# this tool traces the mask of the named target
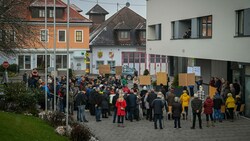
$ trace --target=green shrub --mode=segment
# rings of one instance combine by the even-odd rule
[[[72,78],[73,76],[73,70],[71,69],[69,69],[69,78]]]
[[[8,68],[7,69],[8,73],[9,72],[17,73],[18,71],[18,65],[16,64],[10,64]],[[4,69],[2,65],[0,65],[0,72],[4,72],[5,71],[5,67]]]
[[[9,83],[8,86],[4,86],[4,95],[3,97],[5,105],[6,106],[0,107],[4,109],[3,110],[20,113],[24,113],[26,112],[31,113],[37,115],[37,111],[38,112],[36,108],[37,104],[37,93],[35,93],[30,89],[26,89],[26,88],[25,84],[21,83]]]
[[[173,88],[175,88],[179,87],[179,81],[178,83],[179,79],[178,75],[175,75],[174,78],[172,85]]]

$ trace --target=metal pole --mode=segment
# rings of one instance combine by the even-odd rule
[[[66,93],[67,91],[66,96],[66,126],[68,131],[68,110],[69,102],[68,104],[69,100],[69,36],[70,38],[69,34],[70,36],[69,31],[69,21],[70,17],[69,15],[70,9],[69,11],[70,5],[70,0],[67,0],[67,31],[66,29],[67,33],[67,42],[66,40],[67,44],[67,83],[66,87],[67,85]]]
[[[47,88],[46,90],[47,84],[47,44],[48,40],[46,39],[48,39],[47,24],[47,0],[45,0],[45,87],[44,85],[45,89],[45,110],[47,113],[48,107],[47,103],[48,105],[47,94]]]
[[[57,34],[56,29],[56,5],[55,7],[56,3],[56,0],[54,0],[54,9],[53,13],[54,19],[53,23],[54,25],[54,79],[53,77],[54,81],[54,111],[56,111],[57,104],[56,103],[56,42],[57,38],[55,37],[57,36],[56,32]]]

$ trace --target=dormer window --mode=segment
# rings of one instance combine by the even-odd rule
[[[122,40],[129,40],[130,38],[130,32],[128,31],[119,31],[119,39]]]
[[[45,10],[44,9],[40,9],[39,11],[39,15],[40,19],[41,17],[45,17]]]
[[[146,39],[146,31],[141,31],[140,34],[140,39]]]
[[[54,10],[49,10],[49,17],[52,18],[54,17]]]

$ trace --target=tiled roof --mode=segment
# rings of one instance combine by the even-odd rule
[[[144,23],[139,23],[135,29],[140,30],[146,30],[146,22],[142,22]]]
[[[143,30],[143,26],[139,26],[141,22],[141,25],[143,25],[143,23],[147,23],[146,22],[145,18],[142,17],[127,7],[123,7],[122,9],[117,12],[112,16],[104,22],[92,32],[91,31],[90,38],[90,45],[95,46],[108,46],[106,45],[112,46],[117,45],[121,45],[121,43],[117,42],[115,31],[119,30],[130,29],[131,33],[132,33],[131,40],[130,42],[125,44],[129,46],[135,45],[133,46],[138,45],[138,42],[135,36],[134,35],[136,34],[136,30],[139,28],[142,28]]]
[[[70,22],[73,23],[91,23],[92,21],[88,19],[83,16],[77,11],[71,7],[70,8]],[[67,22],[67,4],[66,4],[62,1],[61,0],[57,0],[56,3],[56,7],[59,8],[64,8],[65,10],[63,18],[58,19],[57,17],[56,22]],[[26,13],[26,16],[22,15],[26,20],[26,21],[35,22],[44,22],[44,18],[31,18],[31,13],[28,8],[23,7],[25,8],[21,9]],[[35,0],[28,6],[33,7],[45,7],[45,1],[43,0]],[[49,7],[53,7],[54,1],[55,0],[47,0],[47,6]],[[47,18],[48,22],[53,22],[53,18]]]
[[[74,4],[71,4],[71,9],[72,7],[75,11],[80,12],[84,11],[83,10],[79,8],[79,7]]]
[[[110,14],[98,4],[95,5],[95,6],[86,13],[86,15],[96,14],[100,14],[105,15]]]
[[[123,30],[128,30],[133,29],[127,25],[126,24],[123,20],[122,22],[119,22],[114,28],[114,29]]]
[[[45,7],[45,0],[37,0],[33,1],[30,5],[30,7]],[[66,8],[67,6],[65,3],[60,0],[57,0],[56,3],[56,7]],[[54,5],[54,0],[47,0],[47,7],[53,7]]]

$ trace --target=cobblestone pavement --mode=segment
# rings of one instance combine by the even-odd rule
[[[181,127],[183,128],[178,129],[174,129],[174,120],[166,120],[166,115],[164,118],[164,125],[163,129],[154,129],[154,122],[151,122],[145,119],[139,121],[135,121],[131,122],[125,119],[124,127],[117,127],[117,123],[112,122],[113,117],[109,115],[109,118],[103,118],[101,122],[96,122],[95,118],[94,116],[90,116],[89,112],[86,112],[89,122],[85,124],[93,131],[93,132],[100,141],[250,141],[250,119],[241,118],[234,121],[235,122],[224,121],[221,123],[215,123],[215,127],[206,127],[205,115],[203,115],[203,129],[198,129],[198,120],[196,123],[196,129],[190,129],[191,125],[191,120],[181,120]]]

